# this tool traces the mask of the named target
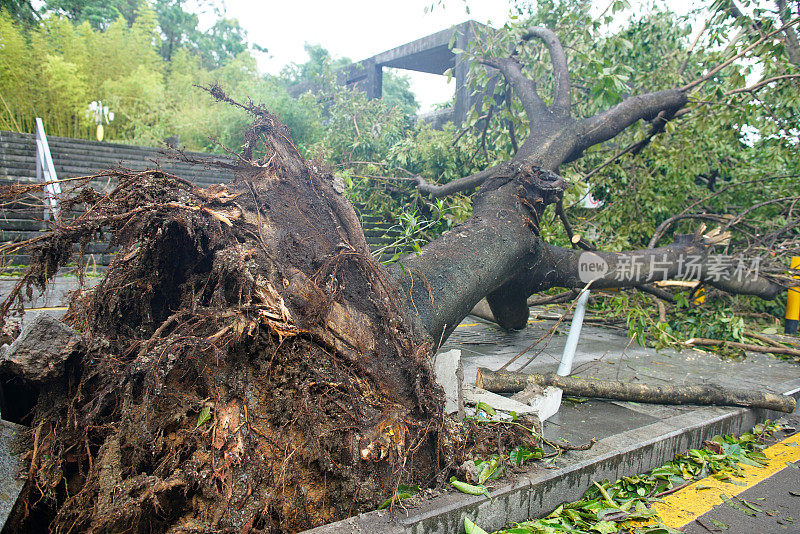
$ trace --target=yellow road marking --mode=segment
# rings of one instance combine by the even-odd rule
[[[38,307],[36,308],[25,308],[26,311],[39,311],[50,310],[61,311],[66,310],[69,308],[67,307]]]
[[[721,494],[731,497],[743,492],[788,467],[785,463],[800,460],[800,433],[797,433],[768,448],[763,451],[767,459],[767,465],[761,468],[740,464],[744,477],[736,477],[724,482],[712,477],[708,477],[695,482],[675,493],[663,497],[663,502],[654,503],[653,507],[664,525],[677,529],[687,524],[723,502]],[[730,480],[737,481],[732,484]]]

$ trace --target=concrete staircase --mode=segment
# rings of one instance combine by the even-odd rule
[[[56,171],[59,179],[94,175],[100,171],[121,166],[134,170],[160,167],[164,171],[174,174],[204,187],[214,183],[228,183],[234,176],[229,172],[169,160],[162,149],[48,136],[48,141]],[[35,135],[29,134],[0,131],[0,185],[36,183]],[[0,243],[19,241],[34,237],[48,227],[44,217],[43,199],[41,193],[29,195],[20,202],[0,206]],[[90,269],[104,270],[114,256],[105,243],[91,243],[87,248],[86,262]],[[10,254],[0,260],[0,272],[14,272],[29,262],[28,256],[23,254]],[[98,190],[109,190],[116,185],[111,179],[93,180],[89,183]],[[189,154],[209,158],[209,154],[189,153]],[[67,190],[67,183],[61,187]]]
[[[389,246],[397,241],[401,234],[400,230],[396,227],[394,221],[377,215],[372,214],[362,209],[358,206],[355,206],[358,216],[363,228],[366,240],[370,248],[374,253],[379,250],[383,250],[378,255],[379,261],[385,261],[392,258],[396,249]]]
[[[202,187],[217,183],[226,183],[234,178],[230,172],[168,160],[162,149],[48,136],[48,141],[56,171],[59,179],[94,175],[100,171],[121,166],[135,170],[142,170],[159,166],[163,170],[193,182]],[[35,135],[0,131],[0,185],[36,183]],[[47,223],[44,219],[43,197],[40,191],[17,202],[0,205],[0,244],[20,241],[34,237],[47,228]],[[394,242],[401,234],[391,227],[395,222],[362,211],[357,209],[370,247],[374,250]],[[87,246],[85,260],[89,271],[103,272],[112,259],[115,251],[109,249],[106,243],[92,243]],[[0,259],[0,274],[17,272],[29,263],[29,257],[24,254],[10,254]],[[95,189],[108,191],[116,185],[109,179],[90,181]],[[392,257],[394,250],[387,250],[379,257],[384,260]],[[208,158],[211,154],[187,153]]]

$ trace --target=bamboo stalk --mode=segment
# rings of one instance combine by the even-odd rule
[[[649,403],[682,405],[686,404],[707,405],[738,406],[768,409],[792,414],[796,407],[796,400],[790,396],[747,390],[730,389],[715,385],[704,385],[682,386],[636,384],[613,381],[589,379],[570,376],[564,377],[553,373],[545,375],[495,371],[479,367],[476,382],[477,387],[496,393],[512,393],[523,390],[527,385],[551,386],[558,387],[567,395]]]

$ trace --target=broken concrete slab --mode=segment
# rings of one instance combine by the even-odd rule
[[[463,382],[463,368],[461,364],[461,350],[454,349],[449,351],[441,352],[435,355],[433,363],[436,380],[439,385],[444,389],[445,395],[445,413],[450,414],[458,412],[463,415],[464,402],[462,390]]]
[[[544,388],[536,384],[528,384],[525,389],[512,395],[512,399],[532,406],[541,422],[545,421],[557,413],[560,407],[563,393],[559,388],[549,386]]]
[[[533,407],[538,417],[542,423],[557,413],[560,407],[562,398],[562,391],[558,388],[550,386],[544,388],[537,384],[530,383],[525,388],[525,389],[514,394],[511,398],[519,402],[525,403]]]
[[[535,408],[531,406],[512,399],[477,387],[471,384],[464,384],[463,390],[464,394],[464,401],[466,405],[476,405],[479,403],[483,403],[498,411],[509,413],[513,412],[519,415],[535,413]]]
[[[542,395],[531,398],[527,403],[534,408],[535,412],[541,421],[545,421],[557,413],[561,405],[563,393],[561,389],[551,386],[544,388]]]
[[[64,372],[64,363],[75,350],[83,343],[83,338],[79,334],[62,322],[48,314],[38,314],[34,319],[26,324],[17,338],[11,345],[4,345],[0,349],[0,371],[21,377],[33,383],[43,383],[54,380],[62,376]]]

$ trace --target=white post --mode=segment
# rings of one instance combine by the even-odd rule
[[[50,213],[52,213],[54,220],[58,221],[59,215],[58,198],[61,193],[60,185],[57,181],[57,177],[42,120],[36,117],[36,142],[37,152],[36,156],[37,166],[37,180],[44,182],[44,191],[45,201],[44,220],[49,220]]]

